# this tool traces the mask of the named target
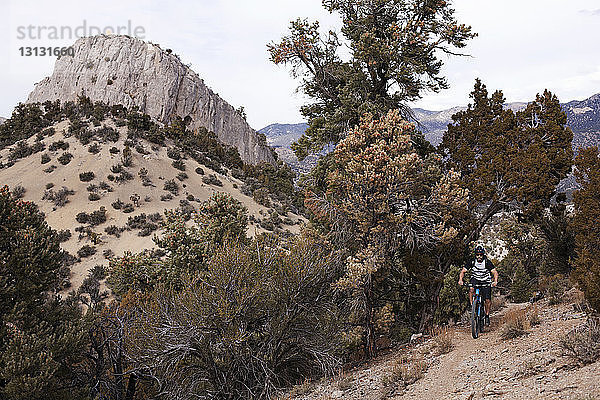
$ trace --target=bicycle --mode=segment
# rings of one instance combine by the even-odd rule
[[[473,298],[472,308],[470,322],[471,320],[471,326],[472,338],[477,339],[480,333],[483,333],[485,324],[485,312],[484,305],[480,291],[481,288],[487,287],[487,285],[473,285],[469,284],[468,286],[474,288],[475,292]]]

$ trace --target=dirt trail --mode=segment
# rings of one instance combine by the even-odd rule
[[[528,304],[511,304],[491,317],[491,326],[477,339],[472,339],[469,326],[458,326],[453,329],[453,351],[436,357],[433,342],[429,341],[415,346],[408,350],[411,357],[422,357],[429,367],[421,379],[405,388],[401,381],[394,381],[394,371],[407,355],[407,350],[395,350],[368,364],[347,372],[341,376],[293,390],[282,398],[299,400],[328,399],[377,400],[388,399],[402,400],[417,399],[512,399],[558,399],[591,400],[600,399],[600,361],[584,367],[576,367],[568,357],[563,355],[559,343],[561,338],[573,328],[585,322],[585,314],[574,310],[573,304],[569,302],[550,307],[545,300],[537,305],[540,324],[532,328],[526,336],[503,341],[500,335],[500,327],[504,314],[511,309],[525,308]]]
[[[539,312],[541,323],[532,329],[529,335],[509,340],[501,340],[499,326],[503,315],[508,309],[526,307],[521,304],[512,304],[502,312],[491,317],[492,326],[476,340],[472,338],[468,327],[458,327],[454,336],[455,350],[438,358],[422,379],[407,388],[404,395],[392,397],[398,399],[528,399],[584,399],[589,395],[600,396],[600,364],[596,363],[583,368],[574,368],[569,361],[563,356],[559,346],[560,337],[584,320],[584,314],[569,310],[569,306],[541,308]]]

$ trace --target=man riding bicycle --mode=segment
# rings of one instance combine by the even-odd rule
[[[471,271],[470,305],[473,303],[474,290],[473,286],[482,286],[481,293],[484,300],[485,316],[485,323],[489,326],[489,316],[491,301],[491,286],[496,287],[498,280],[498,273],[492,261],[487,258],[484,247],[479,244],[475,250],[475,258],[468,261],[460,272],[458,284],[462,286],[465,272]],[[493,283],[492,280],[492,274],[493,276]]]

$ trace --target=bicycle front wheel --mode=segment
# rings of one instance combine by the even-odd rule
[[[478,305],[478,301],[474,299],[472,304],[471,321],[471,326],[472,338],[477,339],[479,335],[479,326]]]

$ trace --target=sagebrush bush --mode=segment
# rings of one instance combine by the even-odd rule
[[[51,161],[51,160],[50,156],[46,153],[43,153],[41,156],[41,164],[45,164]]]
[[[69,164],[73,157],[72,153],[66,152],[61,155],[61,156],[57,158],[57,161],[63,165],[65,165]]]
[[[177,196],[179,192],[179,186],[173,179],[165,181],[163,188],[163,190],[169,191],[172,195]]]
[[[79,174],[79,177],[80,181],[85,182],[89,182],[93,180],[95,176],[94,172],[90,171],[86,172],[83,172]]]
[[[23,198],[26,191],[26,190],[23,186],[19,185],[18,185],[13,188],[11,193],[14,199],[19,199]]]
[[[203,176],[202,180],[204,184],[212,185],[220,187],[224,186],[223,185],[222,181],[218,179],[216,175],[214,174],[210,174],[206,176]]]
[[[63,187],[55,193],[53,189],[46,190],[41,200],[47,200],[53,202],[55,206],[60,207],[64,206],[65,204],[69,202],[68,197],[69,195],[73,195],[75,192],[71,190],[66,187]]]
[[[500,334],[502,338],[506,340],[515,338],[519,337],[528,333],[531,326],[525,309],[514,309],[510,310],[504,315],[502,325],[500,329]]]
[[[92,154],[98,154],[101,150],[101,146],[97,143],[92,143],[88,148],[88,152]]]
[[[186,166],[183,160],[179,159],[172,162],[172,166],[177,169],[181,171],[185,171],[186,170]]]
[[[87,245],[83,245],[77,252],[77,255],[81,258],[86,258],[91,256],[95,254],[96,252],[96,248],[92,246]]]
[[[260,240],[250,245],[239,243],[228,243],[218,248],[197,277],[183,278],[181,289],[177,292],[160,284],[141,305],[142,312],[131,337],[133,345],[132,353],[137,354],[142,365],[151,369],[161,384],[161,390],[175,398],[188,398],[193,395],[207,396],[211,393],[230,393],[232,398],[268,399],[275,394],[278,388],[299,381],[312,374],[332,373],[340,364],[339,354],[339,321],[331,284],[332,278],[328,264],[331,260],[321,248],[303,238],[289,244],[289,252],[282,251],[273,240]],[[140,258],[121,265],[143,285],[148,280],[140,281],[143,276],[164,276],[151,260]],[[195,342],[195,352],[184,351],[185,344]],[[285,351],[287,361],[281,362],[278,355]],[[113,261],[113,274],[119,270]],[[175,366],[165,374],[167,365]]]
[[[600,321],[596,318],[589,318],[585,324],[574,329],[564,336],[560,341],[560,345],[564,353],[583,365],[593,363],[600,359]]]
[[[48,149],[51,151],[56,151],[59,149],[66,151],[69,147],[69,143],[66,142],[62,140],[58,140],[60,141],[56,141],[51,144],[50,145]]]

